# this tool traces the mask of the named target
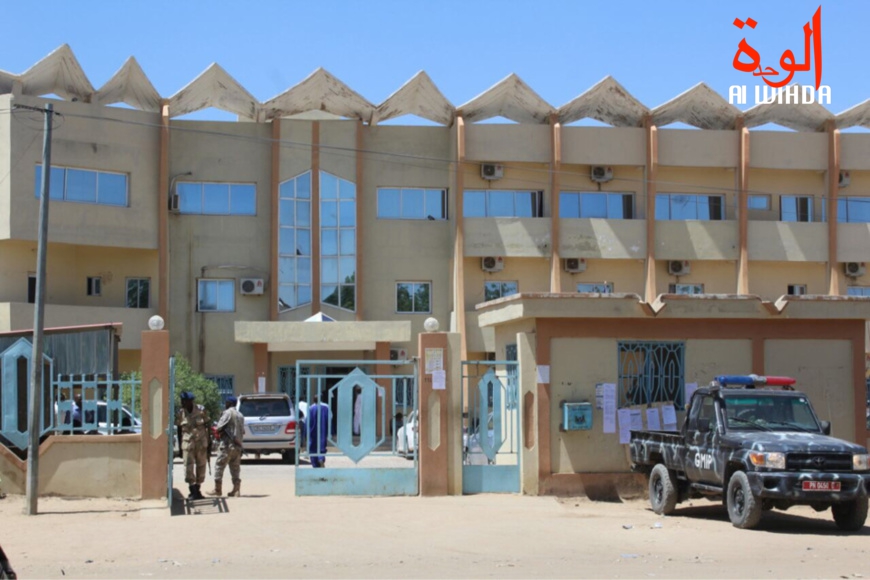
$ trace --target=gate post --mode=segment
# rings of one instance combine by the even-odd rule
[[[418,405],[419,425],[418,442],[420,495],[425,496],[436,496],[447,495],[449,490],[448,457],[448,417],[451,406],[448,394],[452,391],[448,337],[447,333],[427,332],[418,334]],[[439,379],[436,383],[439,374],[443,374],[443,386]]]
[[[521,488],[522,493],[529,495],[539,495],[539,461],[537,397],[536,358],[536,346],[534,333],[517,333],[519,372],[519,384],[522,434],[521,463],[522,467]]]
[[[142,499],[160,499],[167,497],[167,478],[166,469],[169,464],[167,435],[169,403],[169,332],[162,330],[155,331],[142,331],[141,336],[141,409],[141,474],[140,478]]]

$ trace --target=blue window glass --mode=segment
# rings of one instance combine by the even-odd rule
[[[580,197],[578,193],[561,192],[559,202],[559,213],[561,218],[580,218]]]
[[[235,215],[256,215],[256,189],[254,185],[250,184],[234,184],[230,186],[230,214]]]
[[[541,208],[541,191],[519,191],[499,190],[473,191],[464,192],[463,210],[465,217],[542,217]]]
[[[234,311],[235,284],[234,280],[202,279],[198,281],[198,310],[202,312],[229,312]]]
[[[861,296],[865,297],[870,296],[870,287],[866,286],[852,286],[847,288],[847,296]]]
[[[184,182],[176,184],[176,191],[179,198],[179,209],[180,213],[191,214],[198,214],[202,213],[202,183],[192,183]]]
[[[53,166],[51,170],[51,177],[49,187],[50,198],[54,200],[117,206],[127,206],[128,201],[127,180],[127,174],[68,168]],[[42,166],[38,164],[35,168],[34,179],[35,187],[34,191],[35,197],[39,198],[41,186]]]
[[[870,197],[861,197],[852,196],[838,199],[838,221],[845,223],[870,223]]]
[[[96,203],[97,199],[96,194],[96,172],[74,169],[66,169],[66,184],[65,199],[69,201]]]
[[[321,299],[323,303],[352,311],[356,309],[355,287],[356,283],[356,185],[352,182],[321,171],[320,175],[321,191],[321,222],[320,227],[321,245]],[[402,197],[400,193],[399,212],[401,216]],[[395,195],[393,194],[393,206],[395,206]]]
[[[486,202],[486,192],[480,191],[465,191],[463,198],[463,213],[464,217],[487,217]]]
[[[609,294],[613,292],[613,284],[608,282],[604,282],[600,283],[577,283],[577,293],[592,293]]]
[[[618,219],[633,219],[633,195],[621,193],[587,192],[561,192],[559,213],[561,218],[595,218]]]
[[[378,190],[378,217],[382,219],[396,219],[402,217],[401,210],[401,191],[397,189],[385,188]]]
[[[179,198],[179,212],[183,214],[222,215],[256,215],[256,186],[252,184],[245,184],[206,182],[177,182],[175,191]],[[281,197],[287,191],[286,187],[279,187],[279,193]]]
[[[378,188],[378,219],[385,219],[446,220],[446,190],[442,189],[407,188]]]
[[[229,193],[230,189],[229,184],[213,183],[203,183],[203,214],[224,215],[229,215]]]
[[[748,195],[748,210],[770,210],[770,195]]]
[[[781,221],[788,222],[813,222],[813,200],[812,196],[784,195],[780,197],[781,215]]]
[[[311,181],[310,173],[306,172],[279,185],[279,239],[278,306],[280,312],[311,303],[311,244],[310,213]]]
[[[109,173],[101,172],[97,174],[98,184],[97,183],[98,192],[98,203],[108,205],[123,206],[127,206],[127,176],[123,174]]]
[[[655,216],[657,220],[723,220],[725,216],[724,209],[724,196],[718,195],[683,194],[658,194],[656,198]]]
[[[324,256],[338,256],[338,241],[337,237],[338,229],[323,229],[321,232],[321,254]]]
[[[493,300],[518,293],[518,283],[515,281],[488,281],[484,283],[484,301],[488,301]]]

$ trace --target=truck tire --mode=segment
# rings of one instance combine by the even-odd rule
[[[862,529],[865,523],[868,512],[868,496],[862,496],[848,502],[840,503],[836,503],[832,505],[832,511],[834,520],[838,528],[844,531],[858,531]]]
[[[742,471],[736,471],[732,476],[728,484],[726,504],[730,520],[735,527],[742,529],[750,529],[757,526],[762,516],[762,501],[755,497],[752,493],[747,475]]]
[[[674,512],[678,499],[678,491],[676,482],[670,470],[663,464],[656,464],[650,473],[649,486],[649,495],[651,507],[656,514],[661,515],[668,515]]]

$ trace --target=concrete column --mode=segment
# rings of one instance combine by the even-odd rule
[[[166,431],[169,425],[169,364],[170,352],[168,331],[142,331],[141,336],[141,365],[142,373],[141,396],[141,418],[142,422],[141,443],[141,499],[158,499],[167,497],[167,470],[169,466],[168,441]]]
[[[317,120],[312,125],[311,164],[311,208],[310,213],[311,235],[311,287],[312,291],[311,314],[315,316],[321,309],[320,282],[320,190],[320,124]]]
[[[828,186],[827,207],[828,235],[828,257],[827,270],[829,295],[840,295],[840,276],[838,266],[838,208],[839,186],[840,156],[840,132],[836,127],[835,123],[832,119],[827,125],[828,141]]]
[[[647,116],[644,120],[644,125],[646,133],[646,156],[645,179],[646,211],[646,241],[647,245],[645,269],[645,285],[644,298],[647,303],[651,303],[655,300],[657,293],[655,251],[655,204],[658,157],[657,152],[657,128],[653,125],[651,117]]]
[[[168,314],[169,304],[169,233],[168,228],[170,183],[169,168],[170,117],[168,100],[163,99],[161,109],[159,144],[158,175],[158,191],[156,197],[158,205],[158,277],[157,281],[158,307],[158,314],[164,319],[167,329],[170,323]]]
[[[737,293],[743,295],[749,294],[748,230],[748,196],[749,180],[748,176],[749,164],[749,149],[750,145],[749,130],[744,125],[744,120],[742,116],[737,121],[736,127],[739,141],[738,160],[739,164],[737,174],[739,191],[738,198],[739,244],[737,283]]]
[[[278,253],[278,237],[280,229],[279,218],[280,159],[281,129],[281,118],[276,118],[271,121],[272,134],[271,151],[270,184],[270,273],[268,282],[270,303],[269,308],[270,316],[269,320],[274,321],[279,320],[278,300],[279,296]]]
[[[457,113],[456,122],[456,162],[455,179],[456,183],[453,208],[455,225],[453,258],[454,262],[454,270],[453,274],[455,330],[460,334],[461,356],[462,360],[467,359],[467,350],[465,304],[464,262],[464,218],[463,214],[465,145],[465,125],[462,116]]]
[[[383,407],[388,414],[392,411],[393,392],[392,391],[392,382],[388,379],[376,379],[376,383],[385,390]],[[376,342],[375,353],[375,360],[380,361],[390,361],[390,342]],[[392,365],[386,364],[375,364],[375,375],[387,375],[391,374]],[[381,405],[377,405],[376,426],[378,437],[382,435],[381,431],[382,417]],[[387,428],[390,435],[394,437],[396,435],[390,431],[393,417],[387,416]]]
[[[443,390],[434,390],[433,373],[426,374],[426,360],[432,356],[440,354],[444,371],[450,368],[448,352],[448,335],[444,333],[419,333],[418,338],[418,383],[419,433],[418,443],[420,494],[424,496],[439,496],[448,494],[448,412],[450,408],[448,394],[455,387],[449,383],[449,372]]]
[[[560,235],[560,218],[559,214],[560,200],[561,142],[561,125],[556,114],[552,114],[550,120],[552,137],[551,174],[550,185],[551,189],[551,247],[552,245],[550,292],[555,293],[561,293],[561,276]]]
[[[522,474],[521,478],[522,488],[522,493],[529,495],[539,495],[539,449],[537,433],[538,425],[537,402],[536,398],[538,387],[536,380],[535,335],[528,333],[517,333],[517,351],[519,366],[519,387],[521,415],[522,445],[520,450],[521,456]]]

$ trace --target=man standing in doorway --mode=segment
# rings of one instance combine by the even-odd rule
[[[309,407],[306,419],[308,431],[308,448],[312,467],[317,468],[325,467],[325,456],[330,424],[330,417],[331,413],[328,405],[320,402],[320,395],[316,395],[314,404]]]
[[[182,408],[178,412],[176,416],[176,424],[181,427],[183,436],[182,447],[185,470],[185,480],[189,486],[189,494],[188,499],[196,500],[205,499],[200,490],[201,485],[204,481],[207,461],[208,433],[209,420],[203,405],[195,405],[195,395],[187,390],[180,395]]]
[[[237,399],[234,395],[225,400],[225,410],[222,414],[216,427],[220,440],[220,445],[214,473],[215,487],[208,495],[222,496],[222,481],[224,469],[228,464],[232,478],[233,488],[227,496],[240,496],[240,464],[243,447],[242,442],[244,431],[244,416],[236,409]]]

